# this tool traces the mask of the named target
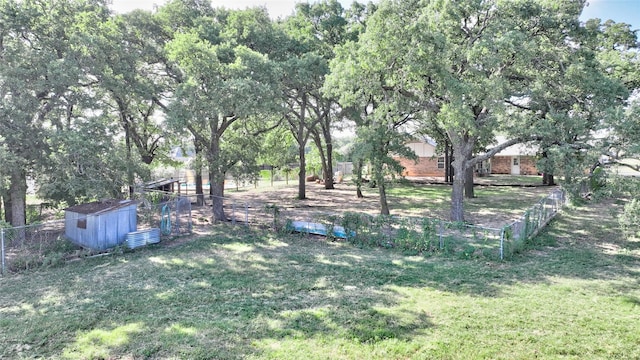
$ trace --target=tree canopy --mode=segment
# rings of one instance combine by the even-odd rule
[[[573,1],[490,1],[474,0],[465,2],[449,1],[383,1],[368,23],[365,32],[352,47],[363,54],[351,57],[352,63],[342,60],[334,62],[335,76],[353,83],[345,88],[336,81],[333,86],[347,99],[369,99],[375,94],[370,90],[375,87],[386,99],[392,96],[394,105],[405,103],[401,108],[408,112],[411,106],[419,106],[430,128],[442,129],[453,147],[454,178],[451,205],[451,220],[464,221],[463,192],[467,170],[510,145],[530,140],[552,143],[563,149],[573,149],[576,142],[585,143],[606,111],[624,100],[624,89],[617,80],[603,72],[589,43],[591,39],[578,18],[584,3]],[[476,144],[489,142],[499,133],[508,134],[508,141],[476,154]]]
[[[299,165],[299,199],[305,199],[305,157],[315,145],[327,190],[333,188],[334,128],[344,120],[356,125],[353,156],[359,170],[367,162],[379,191],[381,213],[390,214],[385,188],[403,172],[397,158],[415,158],[405,142],[415,134],[429,135],[454,163],[450,219],[464,221],[464,188],[475,165],[513,144],[531,141],[539,146],[539,166],[553,183],[553,175],[563,176],[565,185],[584,175],[585,170],[599,166],[604,155],[612,162],[640,153],[639,113],[640,63],[637,35],[628,24],[593,19],[582,23],[579,18],[586,0],[385,0],[344,7],[336,0],[297,4],[293,15],[274,21],[264,7],[235,10],[214,7],[206,0],[173,0],[155,10],[113,14],[104,0],[0,0],[0,190],[6,219],[16,226],[25,224],[27,179],[35,179],[40,197],[69,204],[100,198],[125,196],[136,183],[149,179],[151,167],[167,161],[169,147],[186,144],[195,150],[196,192],[203,196],[202,172],[208,172],[215,220],[224,220],[224,178],[254,179],[262,162],[286,169],[296,160]],[[508,140],[496,145],[497,136]]]

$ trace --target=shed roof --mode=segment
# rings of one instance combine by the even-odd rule
[[[161,179],[153,181],[148,182],[144,184],[144,188],[147,189],[154,189],[158,188],[174,183],[179,183],[179,181],[180,180],[171,178],[172,179]]]
[[[68,211],[87,215],[91,214],[96,215],[113,211],[138,203],[136,201],[130,200],[125,200],[109,199],[97,202],[87,203],[74,206],[65,209],[65,211]]]

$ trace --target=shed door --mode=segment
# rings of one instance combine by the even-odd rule
[[[520,175],[520,157],[518,156],[513,156],[511,162],[511,174],[514,175]]]

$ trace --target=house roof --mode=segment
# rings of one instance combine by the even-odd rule
[[[179,146],[175,146],[170,150],[169,157],[173,159],[174,160],[182,162],[187,162],[194,158],[195,158],[195,150],[191,149],[183,149],[185,148]]]
[[[535,156],[537,153],[539,148],[538,145],[531,143],[523,143],[510,146],[495,155],[498,156]],[[435,141],[431,138],[427,136],[414,137],[414,139],[408,143],[420,143],[429,145],[435,148],[437,145]],[[493,147],[503,143],[509,140],[509,139],[503,136],[496,136],[496,140],[488,147],[489,149]]]
[[[415,135],[409,143],[421,143],[428,144],[434,147],[438,146],[437,145],[436,141],[430,137],[426,135]]]
[[[495,155],[498,156],[534,156],[538,153],[539,146],[531,143],[520,143],[508,147]],[[489,147],[493,147],[503,143],[510,140],[503,136],[496,136],[496,141]]]
[[[64,209],[66,211],[73,212],[81,214],[90,215],[97,215],[113,211],[132,205],[137,204],[137,202],[132,200],[126,200],[108,199],[103,201],[81,204]]]

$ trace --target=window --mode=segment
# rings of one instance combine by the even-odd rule
[[[519,166],[519,157],[514,157],[513,160],[513,166]]]
[[[87,220],[86,218],[82,218],[77,220],[77,228],[84,229],[88,228],[87,227]]]
[[[437,168],[440,169],[444,169],[445,167],[445,158],[443,157],[438,157],[437,162]]]

